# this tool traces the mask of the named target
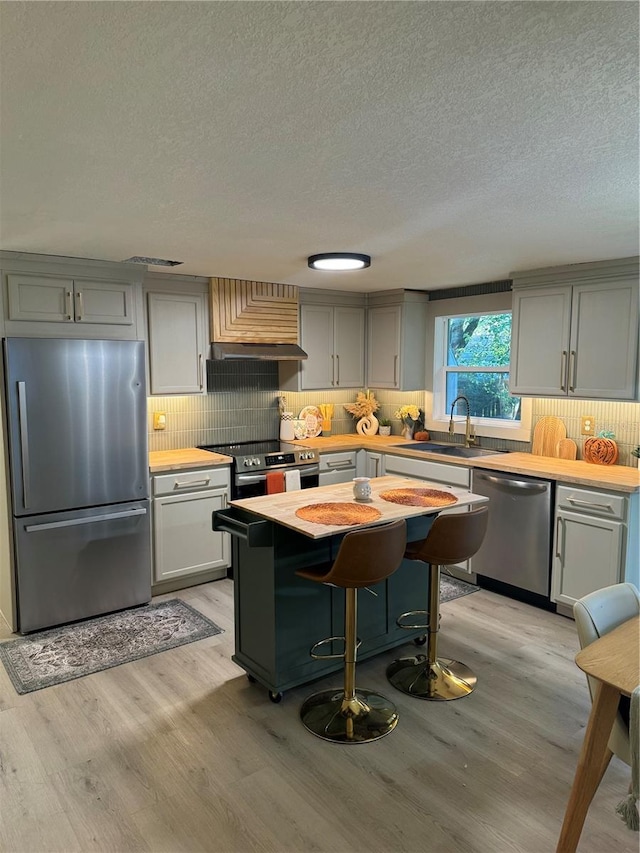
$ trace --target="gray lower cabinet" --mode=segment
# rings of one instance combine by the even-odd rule
[[[153,509],[153,545],[154,585],[170,581],[184,581],[184,587],[197,580],[203,573],[207,573],[206,581],[226,576],[231,555],[229,534],[213,531],[211,525],[212,514],[226,507],[230,486],[229,468],[225,466],[209,469],[197,469],[157,475],[152,478]]]
[[[298,577],[295,573],[297,568],[318,565],[330,566],[337,553],[342,537],[341,533],[327,539],[314,540],[242,510],[232,507],[215,514],[214,528],[233,533],[235,630],[235,650],[233,658],[248,674],[269,689],[273,699],[278,699],[283,691],[343,669],[342,659],[320,661],[310,658],[310,649],[319,640],[344,634],[344,591]],[[395,573],[374,588],[375,596],[364,589],[358,591],[358,637],[362,640],[357,659],[365,659],[393,647],[409,643],[424,632],[399,629],[396,624],[398,615],[413,609],[424,609],[427,600],[428,570],[424,565],[405,561]],[[407,520],[409,535],[414,538],[425,536],[433,520],[430,515]]]
[[[638,564],[640,551],[638,540],[638,494],[625,494],[584,488],[578,486],[558,485],[556,496],[555,530],[552,563],[551,597],[559,605],[571,609],[576,600],[598,589],[626,580],[638,584],[639,575]]]
[[[320,454],[319,465],[319,486],[347,482],[351,481],[356,475],[356,467],[357,451],[349,451]]]

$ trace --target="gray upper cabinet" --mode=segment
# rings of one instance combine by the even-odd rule
[[[2,254],[2,299],[5,334],[15,336],[39,336],[81,338],[139,339],[141,330],[138,326],[140,315],[142,267],[104,262],[7,252]]]
[[[301,390],[362,387],[364,382],[365,309],[357,307],[316,305],[301,305],[301,344],[309,358],[301,363]]]
[[[209,345],[208,336],[207,292],[188,292],[197,290],[199,278],[194,285],[189,277],[179,277],[186,291],[181,290],[175,276],[162,277],[158,274],[145,279],[147,318],[147,330],[149,357],[149,387],[151,395],[190,394],[206,394],[206,361]],[[207,286],[206,279],[201,280],[201,290]]]
[[[574,265],[555,274],[553,270],[514,274],[512,343],[511,350],[511,392],[522,396],[586,398],[617,400],[635,400],[638,393],[638,288],[637,267],[631,258],[626,263],[616,262]]]
[[[53,276],[21,275],[8,274],[7,278],[8,286],[8,320],[68,323],[97,323],[113,325],[133,325],[133,294],[131,284],[124,282],[101,280],[58,278]]]
[[[300,344],[309,358],[300,362],[282,362],[279,366],[281,387],[285,390],[305,391],[363,387],[365,383],[365,315],[364,298],[358,295],[300,290]]]
[[[415,291],[392,291],[370,295],[367,317],[367,360],[366,383],[369,387],[402,390],[419,390],[425,388],[425,365],[427,330],[426,308],[428,295]]]

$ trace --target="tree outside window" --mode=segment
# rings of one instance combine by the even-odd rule
[[[453,401],[459,395],[464,395],[469,401],[471,417],[503,421],[520,421],[521,399],[509,394],[509,368],[511,333],[511,312],[441,318],[446,322],[446,333],[444,337],[446,352],[444,360],[445,413],[450,412]]]

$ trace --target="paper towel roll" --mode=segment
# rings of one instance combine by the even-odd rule
[[[289,469],[284,471],[285,485],[285,492],[301,489],[300,469]]]

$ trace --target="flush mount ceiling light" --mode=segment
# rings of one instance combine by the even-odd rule
[[[308,266],[312,269],[334,271],[356,270],[369,267],[371,263],[371,257],[365,254],[342,252],[324,253],[312,255],[308,259]]]

